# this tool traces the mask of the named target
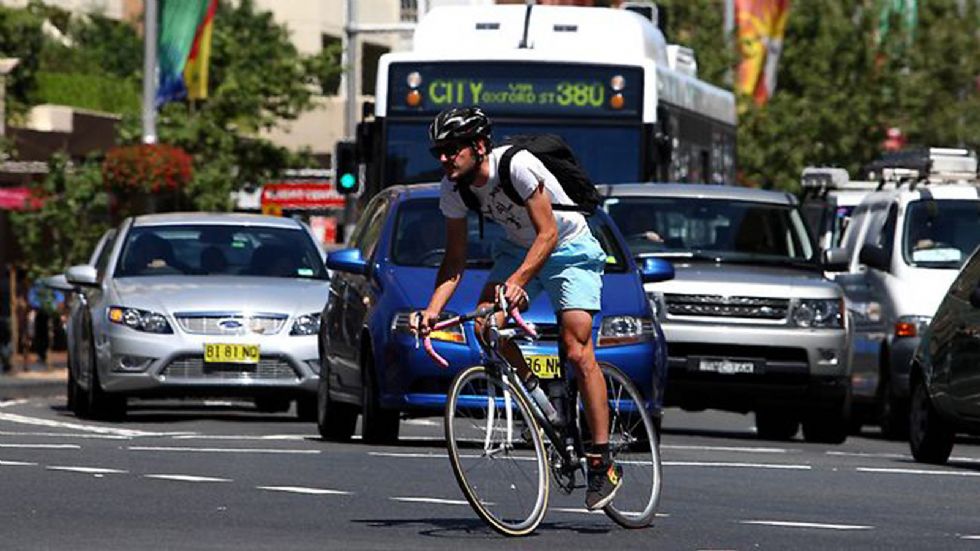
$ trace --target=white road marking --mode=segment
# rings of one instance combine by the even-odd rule
[[[746,453],[768,453],[775,454],[798,453],[800,450],[793,449],[762,447],[744,447],[712,446],[682,445],[665,445],[661,444],[662,449],[686,450],[705,451],[737,452]]]
[[[805,522],[781,521],[767,520],[743,520],[738,522],[741,524],[799,528],[811,528],[841,530],[869,530],[874,528],[873,526],[865,525],[832,524]]]
[[[176,435],[172,439],[179,440],[246,440],[269,441],[284,441],[293,440],[297,441],[314,440],[319,440],[319,435],[310,434],[308,435],[284,434],[276,435],[215,435],[195,434]]]
[[[448,457],[448,455],[444,453],[440,454],[436,453],[416,453],[394,452],[368,452],[368,456],[382,457],[405,458],[435,458],[444,459]]]
[[[766,469],[789,470],[811,470],[812,466],[808,465],[788,464],[745,463],[739,462],[707,462],[685,461],[665,461],[661,464],[665,466],[682,466],[705,467],[736,468],[751,468]]]
[[[7,431],[0,431],[0,436],[35,437],[49,437],[64,438],[87,439],[103,439],[124,440],[129,439],[129,437],[117,435],[103,434],[70,433],[64,432],[29,432]]]
[[[2,408],[17,405],[28,402],[24,399],[18,399],[16,400],[0,401],[0,408]]]
[[[391,497],[390,500],[413,503],[424,503],[448,505],[469,505],[468,501],[462,500],[444,499],[438,498],[416,497]]]
[[[203,448],[189,447],[167,446],[128,446],[127,449],[131,451],[152,451],[175,452],[191,452],[214,453],[246,453],[269,454],[320,454],[322,450],[281,449],[243,448]]]
[[[13,448],[36,449],[81,449],[81,446],[74,444],[8,444],[0,443],[0,448]]]
[[[980,535],[964,535],[959,537],[959,539],[970,540],[980,540]]]
[[[148,474],[143,476],[145,478],[176,481],[193,482],[231,482],[231,479],[220,478],[188,475],[166,474]]]
[[[129,429],[125,429],[51,420],[31,417],[22,415],[6,413],[0,413],[0,421],[7,421],[17,423],[39,426],[70,429],[98,434],[107,434],[127,437],[131,438],[145,436],[166,436],[179,433],[158,433]]]
[[[856,457],[873,458],[898,459],[912,459],[911,455],[894,453],[869,453],[853,452],[831,451],[826,451],[824,454],[834,456]]]
[[[289,492],[294,493],[316,495],[353,495],[352,492],[329,489],[302,487],[290,486],[258,486],[257,489],[273,491]]]
[[[12,461],[8,461],[0,460],[0,466],[36,466],[37,463],[30,462]]]
[[[403,421],[406,424],[420,426],[443,426],[443,422],[439,421],[435,421],[428,419],[410,419]]]
[[[90,474],[125,474],[129,471],[107,468],[90,467],[70,466],[46,466],[48,470],[62,471],[83,473]]]
[[[559,512],[579,514],[588,514],[592,515],[597,514],[603,515],[605,513],[601,510],[597,510],[591,511],[585,508],[568,508],[557,507],[553,508],[549,508],[549,511],[554,511]],[[667,518],[671,516],[666,513],[656,513],[654,517],[661,518]],[[636,514],[635,512],[631,514]]]
[[[934,475],[973,477],[980,477],[980,472],[935,470],[919,469],[891,468],[881,468],[859,467],[855,469],[860,472],[892,474]]]

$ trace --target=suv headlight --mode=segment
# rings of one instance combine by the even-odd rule
[[[801,299],[797,301],[792,314],[792,321],[795,326],[805,328],[844,328],[844,311],[843,299],[837,298],[835,299]]]
[[[604,318],[599,332],[598,347],[630,344],[654,340],[656,336],[653,319],[630,316],[610,316]]]
[[[894,336],[899,338],[914,337],[921,335],[931,322],[932,318],[928,316],[921,316],[911,315],[909,316],[900,316],[894,326]]]
[[[429,335],[432,340],[450,342],[462,344],[466,344],[466,337],[461,324],[453,327],[438,331],[433,331]],[[404,311],[396,313],[392,320],[391,329],[392,333],[400,333],[415,337],[411,327],[411,317],[416,311]],[[456,314],[443,311],[438,318],[441,320],[456,316]]]
[[[139,309],[116,306],[112,306],[107,309],[107,314],[109,321],[117,324],[124,325],[138,331],[151,333],[164,334],[172,334],[173,330],[163,314]]]
[[[320,328],[321,314],[319,313],[312,313],[298,316],[293,324],[289,335],[298,336],[303,336],[314,335],[318,333]]]

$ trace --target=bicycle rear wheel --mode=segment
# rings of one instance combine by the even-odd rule
[[[611,364],[599,363],[607,386],[610,426],[609,441],[611,458],[623,469],[622,484],[614,499],[603,511],[618,524],[627,528],[641,528],[649,526],[653,522],[660,499],[662,479],[662,468],[658,437],[647,403],[630,379],[620,370]],[[587,449],[591,438],[585,426],[580,424]]]
[[[527,403],[509,382],[489,375],[483,366],[475,366],[461,372],[454,378],[448,394],[445,415],[445,435],[454,475],[467,500],[480,517],[501,534],[511,536],[527,535],[537,527],[545,514],[549,492],[549,467],[540,430]]]

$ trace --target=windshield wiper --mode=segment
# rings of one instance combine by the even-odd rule
[[[664,251],[641,253],[635,255],[636,259],[641,260],[645,258],[673,258],[710,261],[718,263],[728,261],[724,256],[707,251],[695,250],[689,250],[685,251]]]

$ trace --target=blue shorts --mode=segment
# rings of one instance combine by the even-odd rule
[[[547,292],[555,312],[570,310],[600,311],[601,307],[602,276],[607,256],[592,233],[586,230],[571,240],[556,247],[537,275],[524,287],[531,301],[543,290]],[[492,253],[494,264],[487,283],[504,283],[525,260],[527,249],[517,245],[506,239],[501,239],[494,244]]]

